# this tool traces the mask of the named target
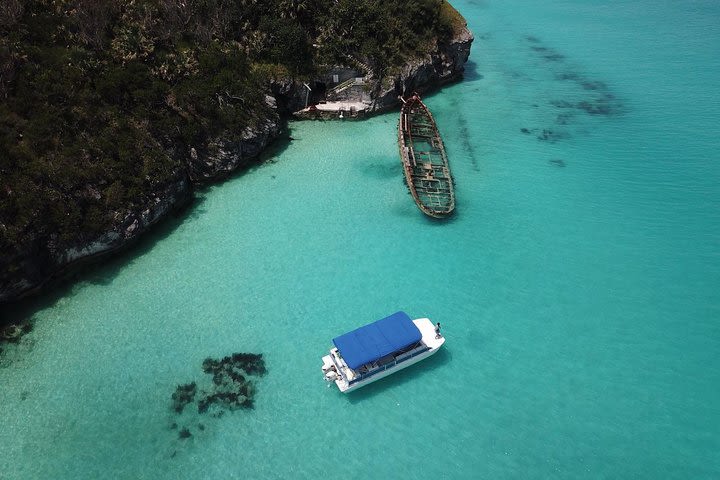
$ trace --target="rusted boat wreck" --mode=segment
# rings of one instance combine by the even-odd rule
[[[454,189],[444,146],[432,115],[418,95],[414,95],[408,99],[401,99],[404,103],[401,109],[398,133],[399,150],[408,187],[417,205],[423,213],[436,218],[443,218],[451,215],[455,207]]]

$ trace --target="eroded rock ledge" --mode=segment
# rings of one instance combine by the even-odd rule
[[[172,181],[155,189],[152,194],[138,201],[140,205],[122,212],[115,212],[115,222],[111,228],[101,234],[74,244],[62,245],[54,238],[38,238],[26,244],[20,251],[0,256],[0,303],[13,301],[40,292],[51,280],[61,277],[79,265],[94,261],[127,247],[174,211],[192,201],[194,189],[201,185],[220,180],[235,171],[249,165],[270,143],[281,135],[283,122],[291,112],[301,109],[305,101],[305,87],[300,81],[271,83],[266,101],[268,108],[265,118],[241,132],[223,132],[202,145],[193,146],[187,152],[175,151],[166,153],[179,159],[188,168],[177,172]],[[373,113],[397,108],[399,95],[413,91],[424,92],[461,78],[474,36],[464,27],[449,43],[437,46],[435,50],[406,64],[403,68],[379,82],[371,95]]]

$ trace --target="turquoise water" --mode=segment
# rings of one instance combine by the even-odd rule
[[[18,346],[5,347],[0,360],[0,478],[400,478],[720,478],[720,455],[720,142],[720,5],[716,2],[470,1],[455,2],[476,35],[466,80],[426,98],[443,132],[457,186],[457,216],[444,223],[422,218],[405,189],[396,149],[396,113],[356,123],[298,123],[291,125],[294,140],[270,162],[207,191],[193,209],[130,254],[88,274],[72,286],[31,306],[35,328]],[[318,366],[333,336],[399,309],[442,322],[447,341],[444,351],[412,368],[348,396],[325,386]],[[187,409],[181,416],[170,410],[176,385],[202,379],[201,361],[235,352],[263,353],[269,373],[258,380],[255,408],[213,417]],[[189,429],[193,437],[181,440],[173,423]]]

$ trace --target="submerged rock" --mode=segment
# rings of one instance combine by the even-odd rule
[[[557,62],[561,61],[565,59],[565,56],[559,53],[550,51],[547,55],[543,55],[543,58],[549,61],[553,62]]]
[[[254,404],[253,396],[255,391],[253,381],[246,376],[261,376],[265,374],[266,370],[262,354],[236,353],[219,360],[207,358],[203,361],[202,368],[204,372],[212,376],[213,389],[201,392],[201,397],[198,401],[198,413],[205,413],[213,409],[213,416],[218,413],[218,409],[234,410],[240,408],[252,408]]]
[[[267,371],[262,354],[242,353],[236,353],[221,359],[206,358],[202,364],[202,371],[211,377],[210,381],[201,388],[194,382],[178,386],[172,396],[173,404],[173,410],[180,415],[188,404],[196,403],[198,414],[209,414],[213,417],[219,418],[227,411],[233,411],[239,409],[250,409],[254,408],[255,384],[255,378],[265,375]],[[179,432],[180,438],[188,438],[190,434],[189,430],[185,427]],[[205,429],[204,424],[197,424],[200,431]],[[173,423],[173,428],[177,428],[177,424]]]
[[[176,391],[172,394],[173,406],[174,411],[178,413],[182,413],[186,405],[194,401],[195,396],[197,389],[196,383],[192,381],[192,383],[184,385],[178,385]]]
[[[559,125],[567,125],[574,116],[572,113],[563,113],[558,115],[557,114],[555,123]]]
[[[567,137],[567,134],[549,129],[543,129],[537,137],[538,140],[544,141],[555,142],[563,138]]]
[[[582,101],[577,104],[577,108],[591,115],[610,116],[617,114],[617,107],[611,103],[612,97],[603,97],[592,101]]]
[[[6,342],[15,343],[19,342],[22,337],[26,334],[32,331],[32,324],[25,322],[18,324],[11,324],[4,327],[0,327],[0,342],[4,341]]]
[[[586,81],[581,81],[580,84],[584,90],[603,90],[607,89],[607,85],[603,82],[599,81],[584,80]]]
[[[550,103],[553,106],[557,108],[571,108],[575,107],[575,104],[569,101],[563,100],[551,100]]]

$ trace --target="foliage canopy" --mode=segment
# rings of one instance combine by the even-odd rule
[[[15,251],[21,243],[40,240],[61,245],[94,238],[111,224],[116,214],[144,205],[157,189],[187,174],[189,149],[224,131],[239,132],[268,115],[264,99],[269,76],[281,73],[294,77],[309,77],[324,65],[344,64],[349,56],[362,59],[380,73],[403,62],[436,41],[445,42],[452,33],[454,19],[445,0],[149,0],[1,0],[0,5],[0,229],[0,251]]]

